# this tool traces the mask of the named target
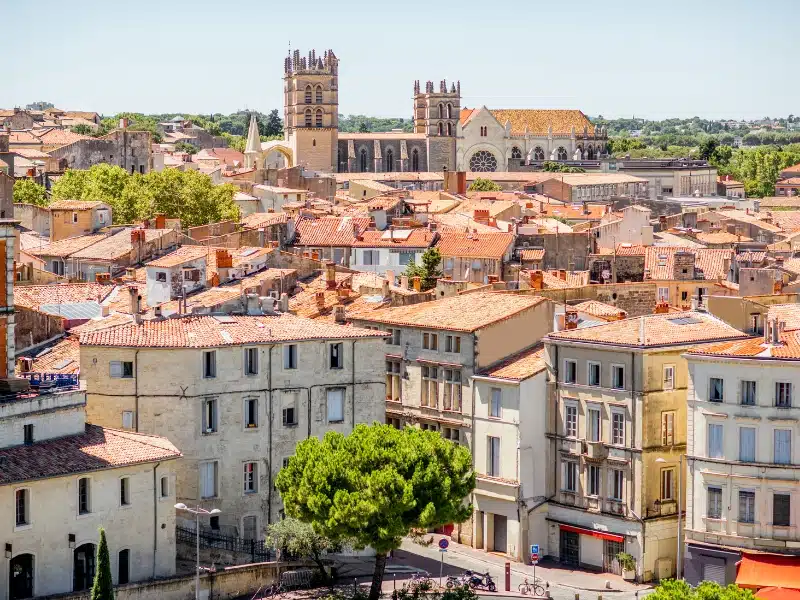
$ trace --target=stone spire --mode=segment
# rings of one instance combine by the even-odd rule
[[[250,168],[254,166],[257,161],[258,154],[261,152],[261,145],[258,127],[254,113],[251,117],[245,151],[245,164],[246,168]]]

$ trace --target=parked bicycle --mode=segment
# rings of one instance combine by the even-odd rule
[[[527,576],[519,586],[519,592],[524,595],[533,595],[539,597],[545,597],[545,588],[543,584],[544,582],[540,578],[536,577],[533,583],[529,582]]]
[[[467,587],[468,585],[469,575],[463,574],[459,576],[453,575],[449,575],[445,584],[446,589],[452,589],[462,587]]]
[[[280,597],[287,591],[285,587],[281,584],[277,582],[273,582],[265,591],[264,597]]]

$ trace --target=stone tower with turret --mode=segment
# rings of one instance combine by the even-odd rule
[[[296,50],[284,59],[284,123],[285,139],[292,151],[293,164],[314,171],[335,172],[337,163],[338,119],[338,60],[331,49],[318,56],[314,50],[303,56]]]
[[[421,89],[419,80],[414,83],[414,133],[425,133],[427,143],[428,171],[454,170],[456,165],[456,149],[457,137],[456,133],[460,114],[460,81],[452,84],[449,89],[445,80],[440,80],[437,90],[432,81],[426,82],[424,92]]]

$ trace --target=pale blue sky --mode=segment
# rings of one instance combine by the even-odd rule
[[[281,107],[283,60],[289,43],[300,50],[333,48],[340,60],[340,113],[409,117],[413,80],[461,80],[464,106],[486,105],[492,108],[579,108],[591,115],[613,116],[741,118],[800,114],[800,77],[797,73],[799,0],[527,0],[438,2],[434,0],[298,2],[253,0],[248,2],[147,0],[137,2],[77,0],[71,2],[0,0],[0,40],[6,60],[0,78],[0,108],[46,99],[65,109],[95,110],[109,115],[120,111],[226,113],[245,107],[264,111]]]

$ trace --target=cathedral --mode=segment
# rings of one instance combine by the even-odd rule
[[[461,82],[448,84],[444,79],[436,85],[429,80],[422,89],[419,80],[414,83],[413,106],[413,133],[395,130],[388,132],[348,133],[338,132],[338,59],[331,49],[318,56],[313,49],[306,57],[296,50],[284,59],[284,141],[260,142],[255,120],[251,121],[245,153],[246,167],[272,168],[298,165],[315,172],[409,172],[454,170],[473,171],[508,171],[539,170],[543,161],[576,162],[597,160],[606,154],[607,134],[604,127],[596,127],[580,110],[556,110],[522,109],[498,110],[461,108]]]

